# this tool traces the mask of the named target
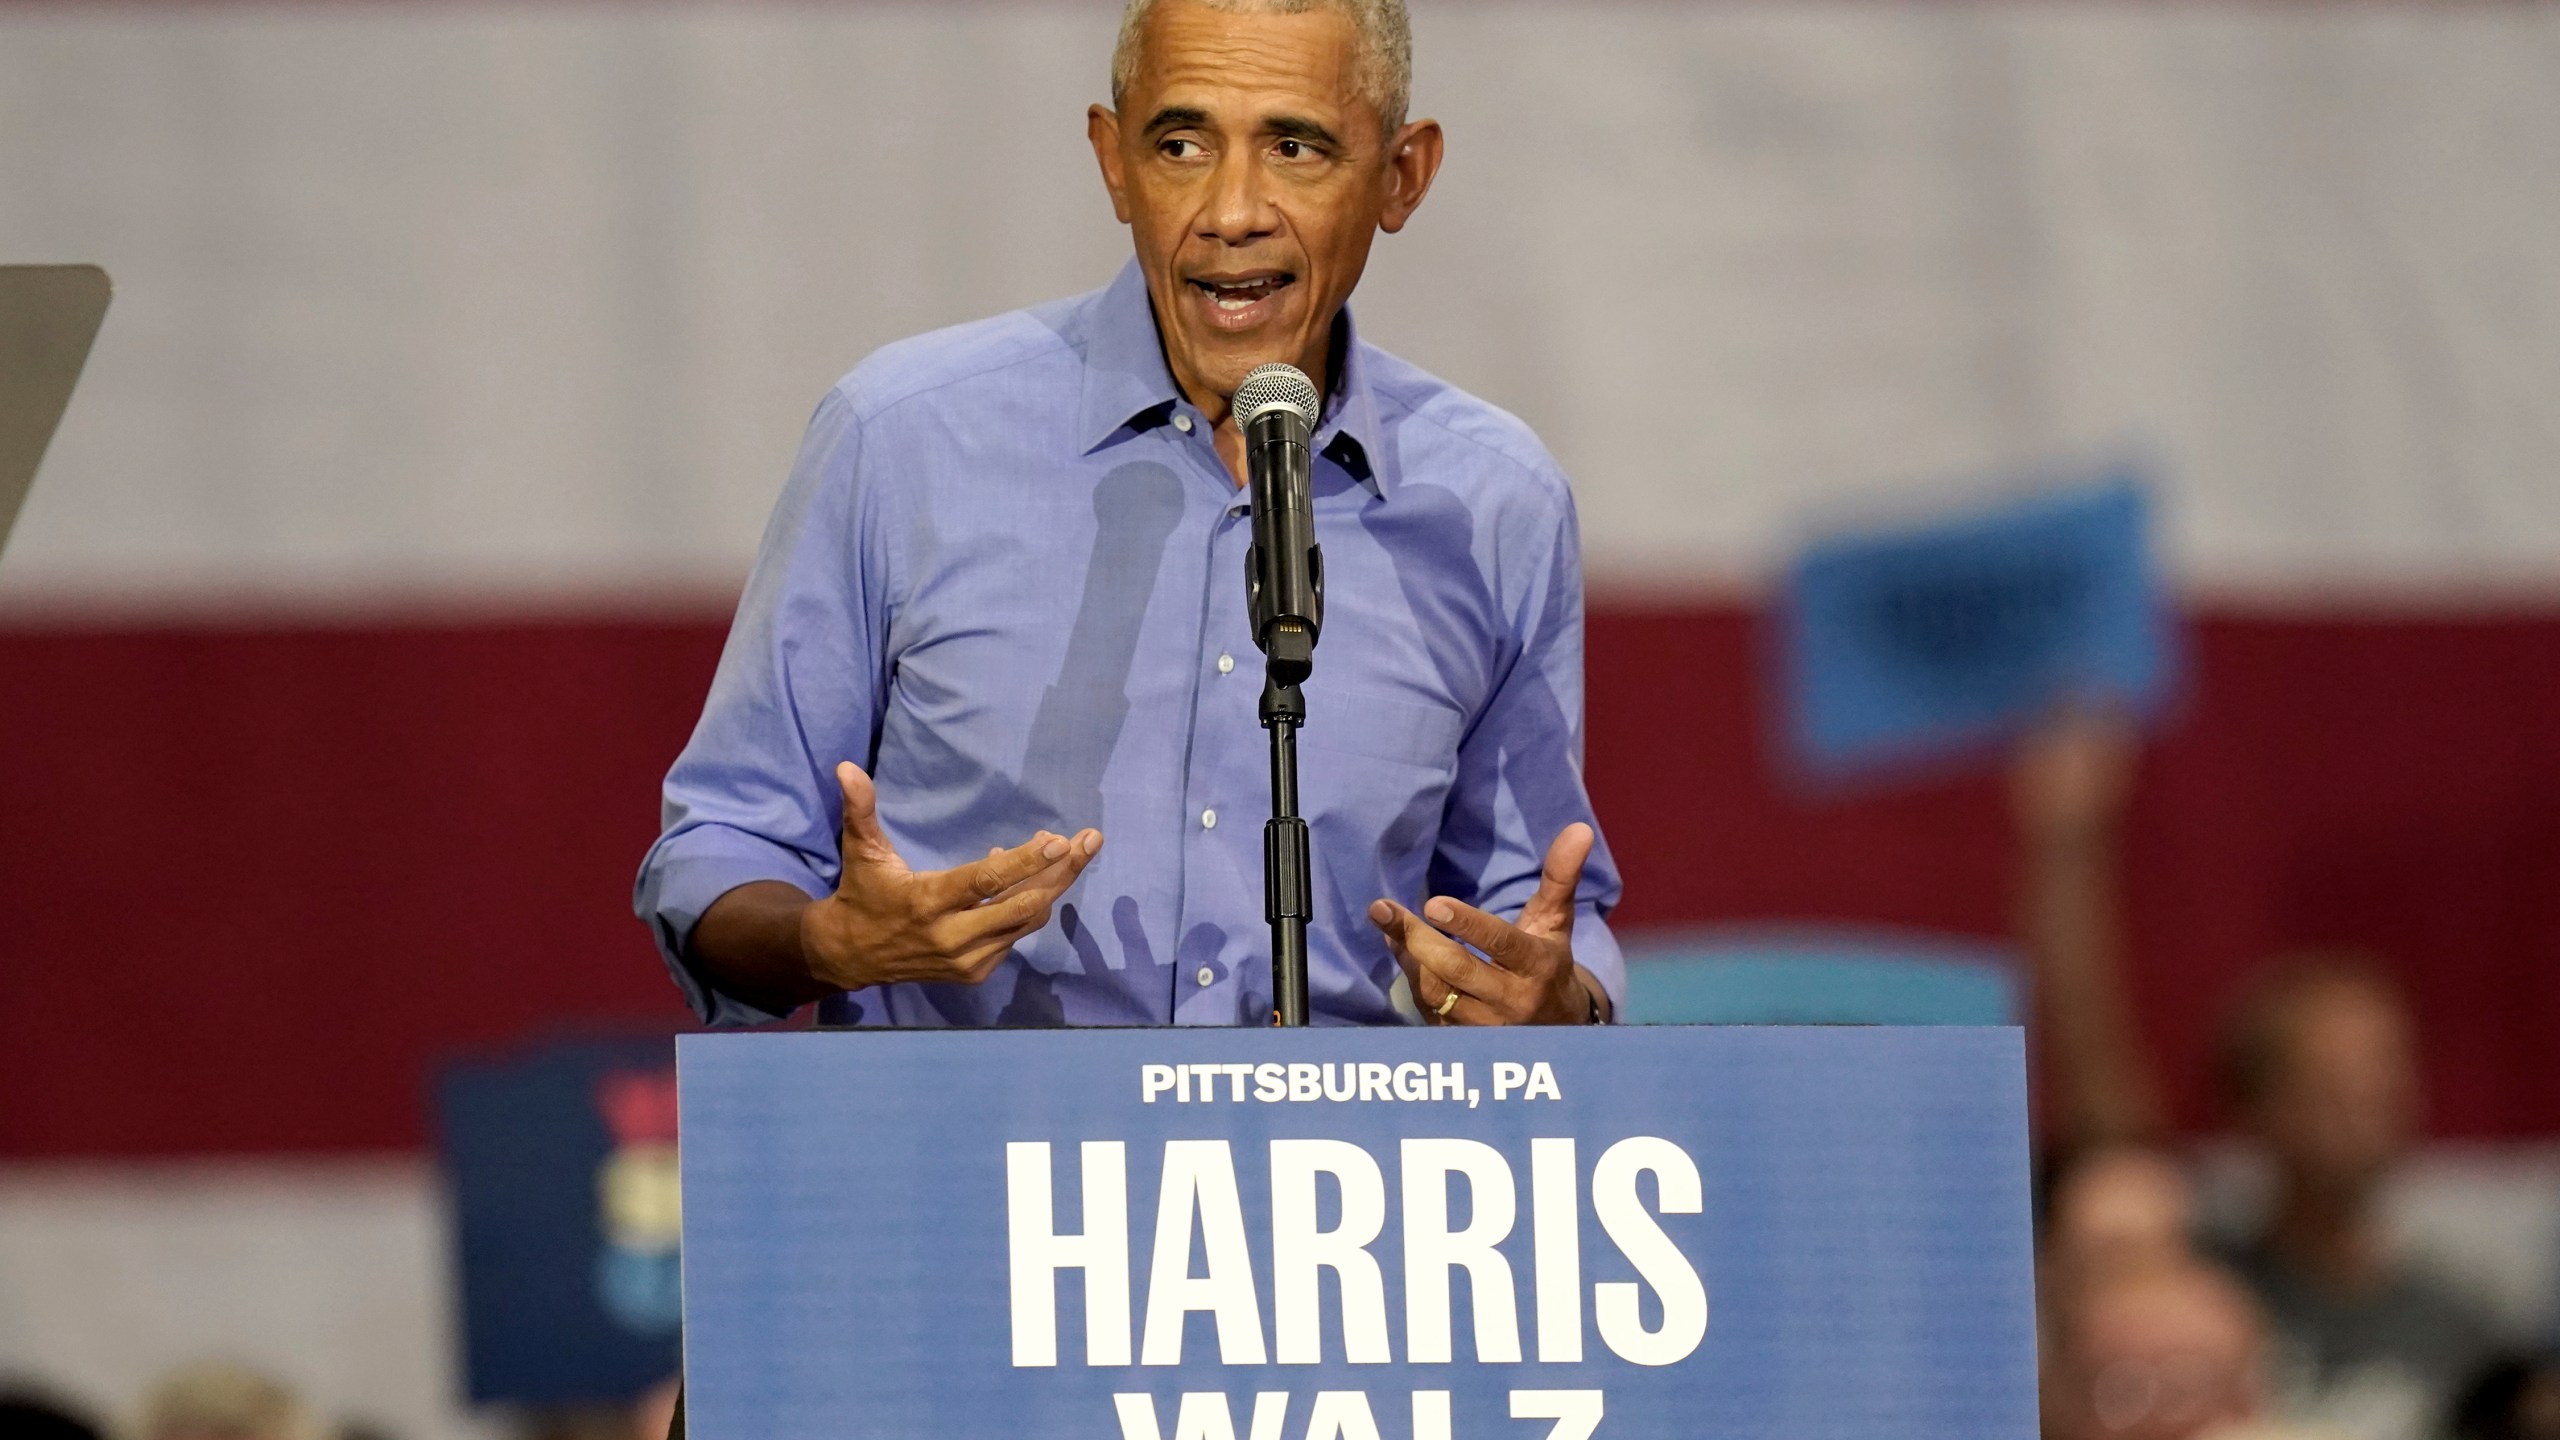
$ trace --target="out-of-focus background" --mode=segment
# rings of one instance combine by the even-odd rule
[[[2102,960],[2097,1006],[2036,1039],[2047,1073],[2118,1051],[2157,1104],[2046,1099],[2051,1127],[2178,1155],[2210,1214],[2286,1211],[2282,1121],[2218,1079],[2217,1047],[2276,956],[2327,952],[2413,1034],[2425,1140],[2371,1201],[2494,1335],[2463,1362],[2523,1355],[2521,1414],[2560,1306],[2560,416],[2560,9],[2520,3],[1757,0],[1416,1],[1417,108],[1447,123],[1451,160],[1416,225],[1380,246],[1355,304],[1365,336],[1523,416],[1576,480],[1589,578],[1589,781],[1626,877],[1629,931],[1824,923],[1945,937]],[[126,1421],[157,1376],[206,1356],[272,1371],[318,1415],[402,1440],[471,1440],[518,1418],[464,1401],[450,1187],[434,1158],[439,1066],[566,1033],[674,1030],[685,1018],[626,896],[767,511],[815,399],[880,343],[1106,283],[1127,255],[1083,144],[1082,107],[1103,96],[1116,4],[10,0],[0,3],[0,261],[97,261],[117,277],[117,302],[0,571],[0,1367]],[[2131,456],[2147,481],[2160,559],[2183,614],[2183,680],[2143,746],[2096,744],[2122,786],[2056,823],[2001,756],[1862,788],[1807,784],[1781,755],[1769,632],[1791,556],[1843,516],[1922,512],[1988,484]],[[2449,1433],[2453,1382],[2353,1392],[2287,1324],[2311,1312],[2260,1292],[2299,1418],[2370,1436]],[[2065,842],[2096,828],[2104,905],[2073,912]],[[2053,1321],[2048,1361],[2104,1330],[2096,1306]]]

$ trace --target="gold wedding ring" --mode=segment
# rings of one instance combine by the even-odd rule
[[[1460,997],[1458,992],[1453,987],[1444,998],[1434,1009],[1432,1013],[1436,1018],[1446,1018]]]

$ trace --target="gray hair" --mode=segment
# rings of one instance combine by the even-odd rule
[[[1405,0],[1201,0],[1212,9],[1228,12],[1300,14],[1323,7],[1341,10],[1352,20],[1358,33],[1360,49],[1355,72],[1360,94],[1378,110],[1385,129],[1391,134],[1403,124],[1410,103],[1412,60],[1410,28]],[[1121,106],[1138,68],[1144,24],[1158,0],[1127,0],[1112,63],[1112,95],[1115,108]]]

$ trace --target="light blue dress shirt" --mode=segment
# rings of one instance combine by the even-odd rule
[[[822,400],[763,541],[697,729],[664,783],[664,832],[641,866],[635,899],[689,1001],[713,1025],[777,1019],[711,986],[687,960],[689,933],[717,896],[748,881],[784,880],[815,896],[831,892],[839,870],[837,762],[853,758],[875,777],[883,829],[918,871],[968,863],[1041,830],[1102,829],[1107,845],[1038,931],[978,986],[896,984],[824,1001],[821,1023],[921,1025],[1260,1025],[1272,1014],[1261,831],[1269,810],[1268,739],[1257,718],[1262,666],[1246,618],[1247,504],[1165,364],[1145,286],[1134,264],[1104,291],[895,344],[870,357]],[[1348,334],[1339,375],[1315,439],[1314,506],[1328,595],[1301,743],[1301,807],[1312,828],[1311,1010],[1320,1023],[1409,1023],[1397,965],[1364,912],[1373,899],[1448,894],[1515,915],[1534,891],[1545,847],[1567,823],[1593,820],[1582,774],[1582,602],[1576,521],[1565,477],[1524,424]],[[1603,921],[1620,888],[1604,844],[1584,872],[1573,945],[1578,961],[1622,997],[1623,960]]]

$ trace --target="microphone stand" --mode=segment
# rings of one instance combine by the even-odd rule
[[[1309,830],[1298,810],[1297,732],[1307,716],[1302,684],[1310,674],[1322,616],[1322,566],[1315,538],[1310,482],[1310,438],[1322,401],[1306,374],[1286,364],[1266,364],[1248,374],[1230,406],[1242,430],[1253,519],[1253,543],[1247,558],[1248,605],[1257,644],[1267,659],[1259,716],[1270,737],[1272,811],[1264,832],[1266,918],[1272,931],[1274,1021],[1282,1027],[1305,1027],[1309,1022],[1307,928],[1312,912]]]
[[[1307,713],[1301,685],[1281,682],[1269,664],[1260,702],[1260,722],[1269,731],[1272,814],[1264,833],[1266,913],[1273,937],[1273,988],[1276,1025],[1300,1028],[1308,1024],[1307,927],[1312,911],[1308,829],[1298,812],[1296,733]]]

